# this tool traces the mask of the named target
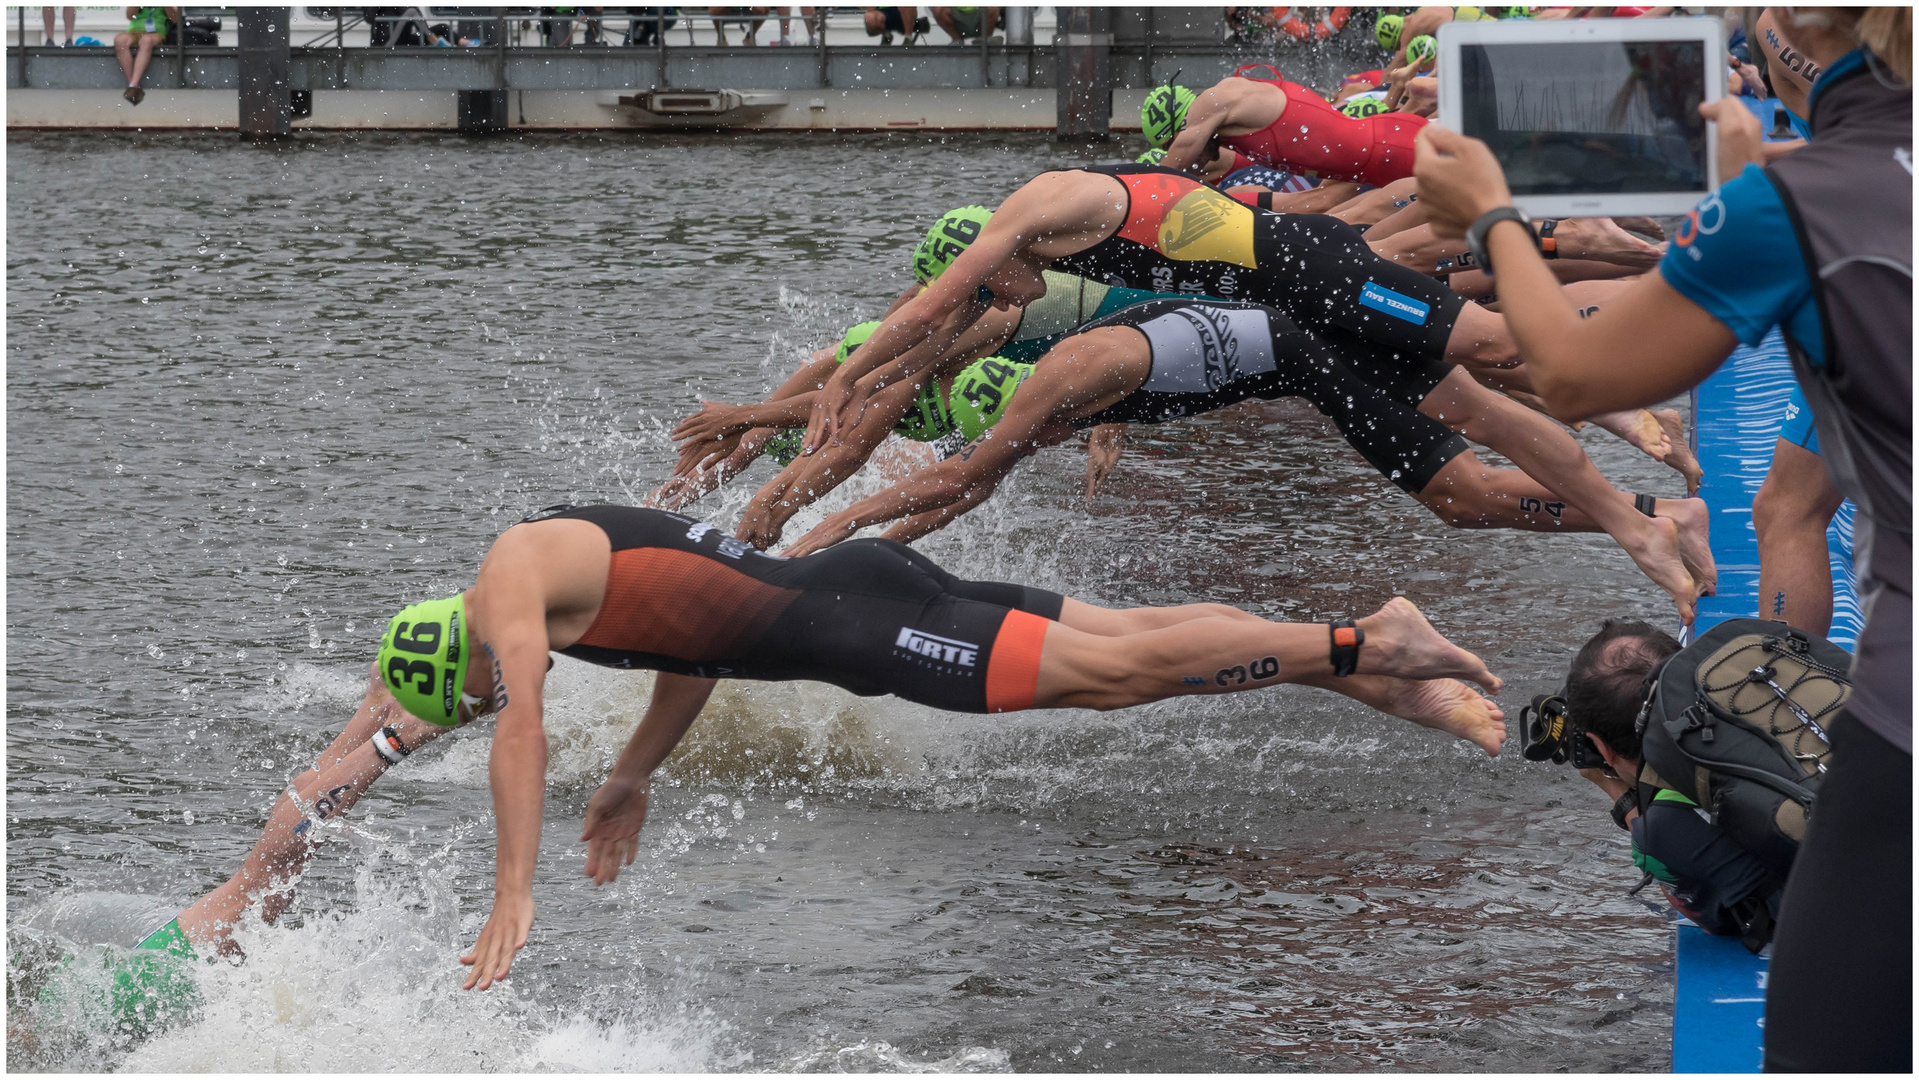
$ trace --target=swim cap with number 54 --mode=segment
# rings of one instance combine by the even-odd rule
[[[400,705],[410,714],[435,725],[454,726],[458,724],[458,709],[471,657],[471,645],[465,617],[463,595],[415,604],[403,609],[389,623],[377,656],[379,674]]]
[[[923,285],[933,281],[976,240],[993,212],[983,206],[973,205],[949,210],[932,226],[914,252],[913,270],[916,281]]]

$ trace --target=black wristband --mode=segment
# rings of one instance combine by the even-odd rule
[[[1363,644],[1365,637],[1363,630],[1357,627],[1351,619],[1341,619],[1330,624],[1330,661],[1335,677],[1345,677],[1351,675],[1356,669],[1359,647]]]
[[[1634,496],[1635,508],[1644,515],[1650,517],[1656,517],[1656,497],[1642,493]]]
[[[1637,789],[1629,789],[1616,800],[1612,808],[1611,813],[1614,822],[1622,829],[1630,832],[1630,826],[1626,819],[1627,813],[1637,809]]]
[[[1532,234],[1532,224],[1526,216],[1514,206],[1502,206],[1487,212],[1475,221],[1466,232],[1465,238],[1470,252],[1488,274],[1494,273],[1486,246],[1486,239],[1491,227],[1502,221],[1517,221]]]
[[[1544,259],[1555,259],[1559,258],[1556,239],[1554,235],[1558,220],[1542,220],[1538,226],[1536,234],[1536,243]]]

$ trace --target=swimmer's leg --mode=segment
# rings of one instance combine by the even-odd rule
[[[1379,685],[1333,678],[1330,656],[1331,632],[1323,625],[1273,623],[1236,613],[1188,619],[1169,626],[1120,636],[1098,636],[1059,622],[1046,624],[1031,707],[1121,708],[1177,696],[1226,693],[1289,682],[1314,682],[1357,697],[1379,694]],[[1408,600],[1397,598],[1356,624],[1366,635],[1358,655],[1359,673],[1417,680],[1466,678],[1496,692],[1503,685],[1478,658],[1442,638]],[[1495,753],[1504,729],[1489,717],[1466,737]]]
[[[1367,233],[1366,240],[1374,253],[1392,263],[1415,270],[1423,274],[1434,274],[1442,260],[1456,259],[1469,248],[1463,239],[1449,239],[1438,236],[1430,224],[1419,224],[1381,237],[1371,235],[1382,225]]]
[[[1759,618],[1782,620],[1801,630],[1826,635],[1831,625],[1833,594],[1826,530],[1844,499],[1829,480],[1820,455],[1784,438],[1777,440],[1772,464],[1751,505],[1759,549]]]
[[[1519,470],[1490,468],[1468,451],[1450,462],[1414,497],[1450,526],[1462,529],[1510,529],[1545,532],[1604,532],[1594,519],[1578,507],[1560,500],[1552,491]],[[1677,532],[1680,555],[1685,567],[1706,594],[1716,592],[1716,567],[1709,543],[1709,511],[1701,498],[1660,499],[1655,500],[1653,517],[1671,521]],[[1634,495],[1614,489],[1613,498],[1624,506],[1637,508]]]
[[[1690,625],[1700,585],[1687,570],[1681,554],[1677,528],[1673,522],[1637,513],[1603,477],[1574,439],[1554,422],[1476,384],[1468,373],[1456,369],[1420,403],[1420,410],[1475,442],[1502,453],[1561,500],[1583,511],[1618,542],[1648,577],[1670,594],[1684,622]]]
[[[1416,192],[1416,181],[1409,177],[1358,195],[1325,212],[1355,226],[1369,226],[1368,238],[1372,238],[1372,232],[1385,226],[1386,222],[1397,219],[1403,211],[1418,204],[1411,198]],[[1401,225],[1387,230],[1387,234],[1407,226]]]

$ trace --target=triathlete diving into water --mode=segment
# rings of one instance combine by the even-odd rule
[[[1459,680],[1496,692],[1502,684],[1477,657],[1445,641],[1403,597],[1356,623],[1278,624],[1220,604],[1111,610],[1022,585],[961,580],[910,549],[882,540],[856,542],[798,560],[764,554],[703,523],[663,511],[617,506],[556,507],[503,532],[484,559],[474,585],[459,596],[412,605],[393,618],[380,648],[379,671],[401,706],[421,720],[451,726],[485,712],[499,715],[490,764],[497,823],[496,893],[492,913],[469,954],[466,986],[485,988],[506,974],[533,921],[532,879],[540,840],[546,754],[541,698],[551,651],[606,666],[658,671],[652,702],[610,776],[588,803],[586,873],[608,882],[633,858],[646,810],[648,779],[696,719],[719,678],[824,681],[860,695],[891,694],[940,709],[979,713],[1066,707],[1116,709],[1177,696],[1231,693],[1291,682],[1331,689],[1418,724],[1442,730],[1496,754],[1505,734],[1502,712]]]
[[[1674,521],[1639,513],[1606,482],[1574,440],[1553,422],[1506,398],[1472,395],[1471,376],[1447,363],[1450,353],[1487,354],[1472,347],[1474,325],[1494,340],[1505,333],[1500,317],[1467,302],[1431,278],[1378,259],[1349,224],[1325,216],[1273,214],[1249,208],[1190,178],[1143,165],[1047,172],[1014,193],[974,235],[953,239],[946,267],[925,291],[895,310],[865,344],[834,372],[816,400],[807,438],[809,450],[843,438],[871,394],[936,362],[986,311],[1031,303],[1047,293],[1043,269],[1062,266],[1092,280],[1256,302],[1284,311],[1299,326],[1345,355],[1379,356],[1391,365],[1391,380],[1427,413],[1448,424],[1477,423],[1475,439],[1504,454],[1556,496],[1611,534],[1649,577],[1670,594],[1683,619],[1690,621],[1696,595],[1712,589],[1713,573],[1705,553],[1703,505],[1684,542]],[[778,477],[741,522],[741,538],[766,547],[778,536],[770,517],[784,481]],[[1485,412],[1466,416],[1468,401]]]
[[[905,519],[885,536],[906,543],[939,527],[986,498],[1020,459],[1085,427],[1161,422],[1225,407],[1248,398],[1304,397],[1335,423],[1343,436],[1378,472],[1455,527],[1596,531],[1597,525],[1517,469],[1491,469],[1473,455],[1462,437],[1409,404],[1410,392],[1391,389],[1390,370],[1364,379],[1323,343],[1299,331],[1283,312],[1258,306],[1180,297],[1138,303],[1095,321],[1063,340],[1032,366],[998,358],[973,363],[944,390],[968,440],[965,448],[882,493],[831,516],[788,554],[802,554],[846,538],[860,528]],[[1684,521],[1691,539],[1700,508],[1690,503],[1615,492],[1619,503]],[[852,438],[806,460],[824,463],[865,448],[870,422],[863,417]],[[686,422],[741,426],[755,422],[754,410],[709,410]],[[1494,396],[1469,380],[1462,385],[1470,394]],[[1475,411],[1460,401],[1462,416]],[[900,393],[900,383],[881,393]]]

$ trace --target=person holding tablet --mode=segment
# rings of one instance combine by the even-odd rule
[[[1813,142],[1762,171],[1759,123],[1735,98],[1700,106],[1719,125],[1718,168],[1724,183],[1691,212],[1659,269],[1585,321],[1566,302],[1511,201],[1503,171],[1487,144],[1430,124],[1420,134],[1415,175],[1436,229],[1466,236],[1498,279],[1502,307],[1542,397],[1564,419],[1658,402],[1705,379],[1739,342],[1754,345],[1775,325],[1783,327],[1799,382],[1811,403],[1828,474],[1859,511],[1857,562],[1867,619],[1855,656],[1853,697],[1832,727],[1834,756],[1784,899],[1767,993],[1766,1066],[1769,1071],[1911,1071],[1911,671],[1912,125],[1910,8],[1773,9],[1807,58],[1824,69],[1809,95]]]

